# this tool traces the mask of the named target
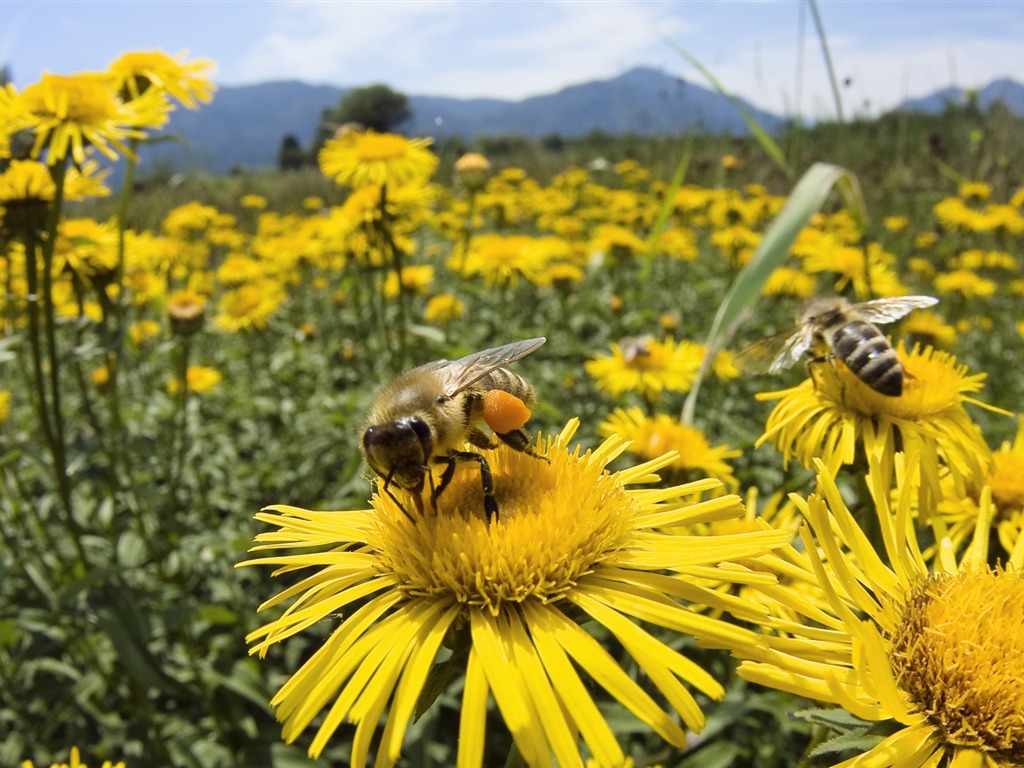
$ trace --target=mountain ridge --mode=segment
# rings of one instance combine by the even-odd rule
[[[520,135],[534,139],[557,135],[573,139],[597,130],[611,135],[677,135],[694,130],[717,134],[749,135],[748,128],[732,101],[720,93],[650,67],[637,67],[611,78],[567,86],[556,91],[518,100],[412,95],[407,96],[414,116],[400,127],[407,135],[430,136],[439,141],[455,136],[469,142],[480,136]],[[275,167],[283,138],[291,134],[305,147],[312,143],[323,109],[336,107],[351,88],[310,84],[297,80],[285,80],[220,88],[211,103],[196,111],[176,109],[163,136],[169,139],[144,148],[141,172],[164,165],[173,171],[201,169],[216,174]],[[1024,86],[1005,78],[972,93],[983,110],[998,100],[1016,113],[1024,116]],[[939,113],[950,103],[964,103],[969,94],[964,89],[948,88],[919,99],[908,100],[895,109]],[[768,132],[775,132],[787,123],[787,119],[738,100]]]

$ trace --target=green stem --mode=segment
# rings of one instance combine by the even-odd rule
[[[403,253],[393,238],[386,208],[386,185],[381,185],[379,205],[380,209],[380,232],[391,257],[392,268],[395,272],[398,280],[398,357],[397,368],[401,369],[405,367],[407,346],[406,307],[407,298],[402,286]]]
[[[49,369],[50,406],[52,410],[54,467],[60,496],[72,533],[79,531],[72,514],[70,480],[67,473],[66,443],[62,407],[60,381],[60,363],[56,335],[56,313],[53,292],[53,265],[59,224],[63,206],[67,165],[68,160],[66,156],[55,164],[51,171],[55,186],[54,200],[49,215],[45,238],[42,249],[42,294]]]

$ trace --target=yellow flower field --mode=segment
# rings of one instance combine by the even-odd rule
[[[915,197],[895,181],[810,161],[793,177],[776,168],[751,139],[703,137],[698,161],[685,165],[686,142],[667,141],[671,162],[645,164],[643,145],[608,142],[608,157],[560,157],[557,165],[522,157],[344,124],[323,141],[316,172],[209,179],[187,197],[143,176],[148,146],[176,108],[197,109],[215,97],[210,62],[155,52],[127,52],[104,71],[43,76],[37,85],[0,89],[0,558],[1,765],[289,765],[630,766],[1008,766],[1024,764],[1024,581],[1024,436],[1020,309],[1024,157],[1004,152],[995,178],[978,178],[965,149],[957,184],[921,157]],[[795,326],[806,299],[840,295],[847,303]],[[928,130],[1003,118],[952,110]],[[809,196],[807,180],[847,194]],[[892,311],[905,296],[937,298]],[[859,177],[868,210],[850,190]],[[773,351],[758,369],[752,351]]]

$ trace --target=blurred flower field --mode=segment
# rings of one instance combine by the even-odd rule
[[[239,765],[956,766],[1024,765],[1024,536],[1024,422],[1020,421],[1024,198],[1019,156],[977,163],[985,132],[932,168],[930,195],[865,190],[866,216],[851,172],[815,164],[798,181],[726,153],[701,183],[688,180],[686,138],[679,139],[673,179],[632,158],[573,164],[541,176],[470,150],[448,158],[429,140],[342,126],[319,153],[321,193],[286,199],[234,177],[228,201],[147,196],[145,212],[134,190],[150,141],[175,109],[199,109],[214,96],[211,62],[137,51],[97,71],[0,91],[0,765],[234,766]],[[503,445],[485,451],[501,513],[484,515],[478,462],[459,463],[445,492],[427,505],[372,478],[359,448],[377,389],[408,368],[543,335],[548,341],[511,368],[533,384],[539,400],[526,427],[539,458]],[[901,396],[879,395],[834,358],[766,377],[743,368],[736,354],[747,343],[789,329],[806,299],[827,294],[858,302],[917,294],[940,300],[885,327],[905,373]],[[111,163],[119,165],[121,187],[108,184]]]

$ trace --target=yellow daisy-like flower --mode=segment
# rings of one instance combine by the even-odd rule
[[[773,271],[764,284],[762,291],[765,296],[790,296],[802,299],[808,299],[815,295],[817,287],[815,278],[805,271],[788,267],[780,267]]]
[[[271,280],[259,280],[240,286],[224,295],[219,304],[219,313],[212,322],[220,329],[231,332],[265,328],[272,316],[288,296],[279,282]]]
[[[957,333],[954,327],[945,322],[942,317],[930,309],[923,309],[915,312],[900,322],[900,328],[901,334],[911,340],[916,340],[939,347],[946,348],[952,347],[957,339]]]
[[[350,765],[365,766],[374,732],[388,709],[375,764],[395,765],[414,709],[430,674],[465,674],[458,738],[458,765],[466,768],[482,764],[491,695],[526,765],[583,766],[580,739],[599,766],[622,766],[626,756],[594,699],[595,683],[671,744],[684,745],[687,729],[700,730],[705,720],[685,682],[715,699],[724,693],[720,685],[698,665],[648,632],[637,620],[723,644],[753,642],[750,632],[692,611],[678,600],[742,607],[741,601],[692,585],[686,576],[714,569],[719,563],[767,552],[788,538],[784,532],[766,531],[719,537],[696,537],[681,532],[687,521],[730,518],[743,514],[739,497],[729,496],[697,503],[678,501],[692,486],[655,491],[630,486],[652,483],[673,455],[613,473],[606,466],[622,452],[624,442],[612,437],[591,453],[568,447],[579,422],[573,421],[557,436],[537,443],[543,461],[503,445],[487,455],[500,508],[497,519],[485,520],[479,470],[472,466],[458,472],[433,509],[411,519],[416,507],[405,491],[375,495],[368,510],[330,513],[277,506],[256,516],[277,530],[259,535],[256,550],[302,549],[297,553],[270,553],[244,563],[270,565],[293,575],[308,568],[307,576],[264,604],[264,608],[294,600],[281,617],[248,636],[255,653],[344,611],[339,627],[272,699],[290,742],[318,718],[309,754],[318,756],[342,722],[355,723]],[[647,679],[640,685],[585,628],[593,621],[616,639]],[[661,693],[678,715],[662,709],[650,693]],[[437,658],[445,638],[454,651],[447,662]]]
[[[9,391],[5,389],[0,389],[0,425],[6,423],[10,415],[10,410],[11,396]]]
[[[659,399],[663,392],[687,392],[692,385],[700,368],[705,353],[700,345],[687,341],[675,342],[671,337],[663,341],[645,339],[643,344],[639,345],[625,341],[611,344],[612,356],[602,355],[585,363],[585,371],[595,379],[598,388],[614,397],[630,391],[637,392],[646,399],[651,401]]]
[[[393,187],[423,181],[430,177],[437,165],[438,158],[427,149],[433,141],[429,138],[409,139],[396,134],[380,133],[368,130],[364,132],[352,131],[328,140],[319,153],[319,163],[322,172],[339,184],[356,188],[371,186],[382,186]]]
[[[904,216],[889,216],[883,218],[883,226],[887,231],[896,233],[904,231],[907,227],[909,223],[908,217]]]
[[[53,165],[70,154],[77,164],[86,162],[86,146],[92,146],[112,160],[116,159],[118,152],[127,156],[131,154],[124,140],[145,137],[145,128],[156,129],[166,124],[169,106],[156,91],[125,104],[110,85],[108,76],[98,73],[83,73],[67,76],[44,73],[40,82],[28,87],[20,94],[10,85],[0,91],[0,111],[7,105],[13,116],[10,127],[13,131],[27,129],[36,133],[30,156],[37,158],[46,150],[48,164]]]
[[[987,488],[990,493],[993,512],[991,523],[996,531],[999,541],[1007,553],[1011,553],[1024,532],[1024,416],[1018,419],[1018,430],[1014,440],[1004,442],[1000,448],[992,453],[991,463],[986,472],[984,486],[968,486],[965,492],[960,492],[948,482],[943,483],[944,494],[929,517],[937,517],[945,527],[943,533],[958,550],[975,532],[981,518],[979,507],[980,501]]]
[[[118,256],[117,246],[118,240],[117,232],[112,222],[102,223],[90,218],[65,219],[60,222],[58,237],[55,249],[55,264],[57,269],[68,269],[74,272],[81,278],[96,285],[102,285],[110,280],[117,266]]]
[[[790,390],[758,394],[759,400],[779,400],[757,445],[770,441],[782,451],[785,463],[793,455],[809,469],[819,457],[834,475],[841,466],[854,463],[859,445],[867,457],[881,457],[882,466],[893,468],[897,450],[919,458],[925,509],[941,496],[939,489],[940,466],[949,469],[961,489],[969,481],[980,487],[990,452],[980,431],[963,408],[965,403],[991,408],[968,395],[980,391],[985,374],[971,374],[948,353],[915,346],[909,354],[901,342],[895,350],[904,371],[903,393],[898,397],[885,396],[868,387],[839,360],[813,366],[813,376]]]
[[[463,315],[466,309],[465,303],[450,294],[439,294],[429,300],[424,311],[424,320],[430,324],[445,324]]]
[[[211,61],[202,58],[185,63],[186,52],[181,52],[173,57],[159,50],[153,51],[125,53],[109,65],[108,72],[114,79],[117,88],[124,88],[131,100],[137,99],[144,93],[151,89],[164,93],[174,98],[187,108],[193,110],[198,109],[200,103],[209,103],[216,88],[210,78],[216,65]]]
[[[934,280],[934,284],[936,291],[943,295],[958,293],[967,299],[982,298],[989,298],[995,294],[997,286],[994,281],[979,276],[971,270],[962,269],[937,275]]]
[[[1024,679],[1019,672],[1024,656],[1024,540],[1020,541],[1004,570],[987,566],[988,529],[981,527],[959,564],[947,540],[940,546],[938,559],[930,572],[911,533],[905,498],[890,509],[888,487],[873,462],[868,476],[885,550],[878,553],[845,504],[831,473],[818,462],[817,494],[797,501],[808,523],[802,531],[803,548],[786,547],[760,561],[788,577],[785,584],[758,587],[772,616],[765,626],[773,631],[755,644],[732,649],[743,660],[738,673],[747,680],[843,708],[864,721],[883,724],[891,734],[869,751],[838,764],[844,768],[897,765],[906,768],[1021,765],[1024,760]],[[992,515],[988,498],[982,500],[982,516]]]
[[[524,235],[509,235],[486,234],[473,238],[467,256],[461,264],[450,261],[449,266],[460,271],[465,277],[482,276],[486,286],[518,285],[521,278],[538,283],[551,259],[552,249],[545,241],[550,240],[558,241],[557,238],[536,238]]]
[[[52,763],[49,768],[87,768],[87,764],[82,762],[79,749],[75,746],[70,749],[69,763]],[[125,761],[114,762],[109,760],[104,760],[100,768],[125,768]],[[32,760],[24,760],[21,764],[21,768],[34,768],[35,764]]]
[[[222,374],[216,369],[207,366],[189,365],[186,371],[185,383],[187,391],[199,394],[207,393],[216,387],[222,379]],[[169,394],[178,394],[181,390],[181,381],[177,377],[168,381],[167,390]]]
[[[434,279],[434,267],[430,265],[411,265],[402,268],[400,278],[398,273],[392,270],[388,273],[383,286],[383,293],[385,297],[394,298],[403,290],[408,293],[423,295],[427,293]]]
[[[136,346],[141,346],[146,343],[149,339],[153,338],[160,333],[160,324],[154,320],[144,319],[132,324],[128,329],[128,333],[129,337]]]
[[[268,203],[267,199],[264,196],[256,194],[247,194],[240,199],[240,203],[243,207],[257,210],[261,210],[267,207]]]
[[[629,441],[628,451],[645,460],[657,458],[672,450],[678,456],[668,467],[687,476],[699,471],[716,479],[733,492],[738,488],[738,483],[727,460],[740,456],[743,452],[723,446],[712,446],[700,429],[686,425],[665,413],[647,417],[639,407],[615,409],[597,429],[597,435],[604,437],[617,436]]]

